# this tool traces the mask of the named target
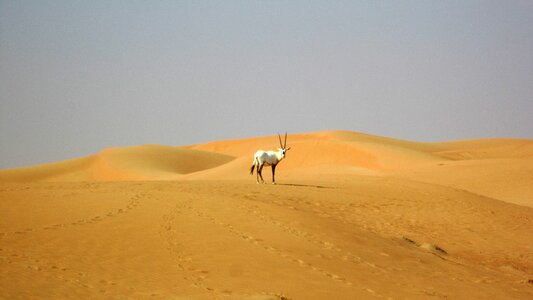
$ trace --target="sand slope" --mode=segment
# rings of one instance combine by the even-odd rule
[[[190,149],[183,147],[173,147],[158,145],[146,145],[140,146],[106,149],[95,155],[84,158],[75,159],[67,161],[31,167],[13,169],[0,171],[0,181],[13,182],[56,181],[117,181],[140,180],[166,180],[177,179],[181,175],[190,173],[214,167],[231,161],[233,157],[225,155]]]
[[[258,185],[248,171],[256,149],[277,147],[277,136],[217,142],[185,147],[173,147],[152,145],[106,149],[92,156],[53,164],[0,171],[0,299],[375,299],[533,299],[533,190],[533,140],[489,139],[427,144],[343,131],[325,131],[289,136],[290,151],[277,170],[278,185]],[[265,180],[270,181],[270,170],[265,170]]]

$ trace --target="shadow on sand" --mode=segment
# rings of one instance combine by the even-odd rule
[[[303,187],[308,187],[324,189],[334,189],[334,187],[323,186],[319,185],[315,185],[299,184],[281,183],[276,183],[276,185],[285,186]]]

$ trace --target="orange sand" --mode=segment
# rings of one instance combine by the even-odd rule
[[[278,146],[276,136],[210,143],[185,147],[170,147],[153,145],[108,149],[89,157],[46,165],[0,171],[0,299],[374,299],[533,299],[533,140],[491,139],[436,143],[417,143],[342,131],[326,131],[288,136],[288,145],[292,148],[276,170],[277,185],[258,185],[249,173],[253,154],[258,149],[268,150]],[[270,182],[270,169],[264,169],[265,181]]]

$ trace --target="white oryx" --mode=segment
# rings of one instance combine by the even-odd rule
[[[279,147],[277,151],[266,151],[260,150],[255,153],[253,163],[251,167],[250,174],[253,175],[254,168],[257,167],[257,171],[256,178],[258,184],[259,182],[259,177],[261,178],[261,182],[264,183],[264,180],[262,176],[262,170],[264,166],[271,166],[272,170],[272,184],[275,184],[275,171],[277,164],[285,157],[285,153],[291,148],[286,148],[287,136],[287,132],[285,135],[285,142],[283,145],[281,141],[281,136],[278,134],[281,149]]]

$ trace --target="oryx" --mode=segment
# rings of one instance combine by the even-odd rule
[[[278,163],[284,158],[286,153],[290,148],[286,148],[287,138],[287,132],[285,135],[284,144],[281,140],[281,136],[278,134],[281,149],[279,147],[277,151],[266,151],[260,150],[255,153],[253,163],[250,170],[250,174],[253,175],[254,168],[257,167],[257,171],[256,178],[258,184],[259,182],[259,177],[261,178],[261,182],[264,183],[264,180],[262,176],[262,170],[264,166],[271,166],[272,170],[272,184],[275,184],[275,170]]]

